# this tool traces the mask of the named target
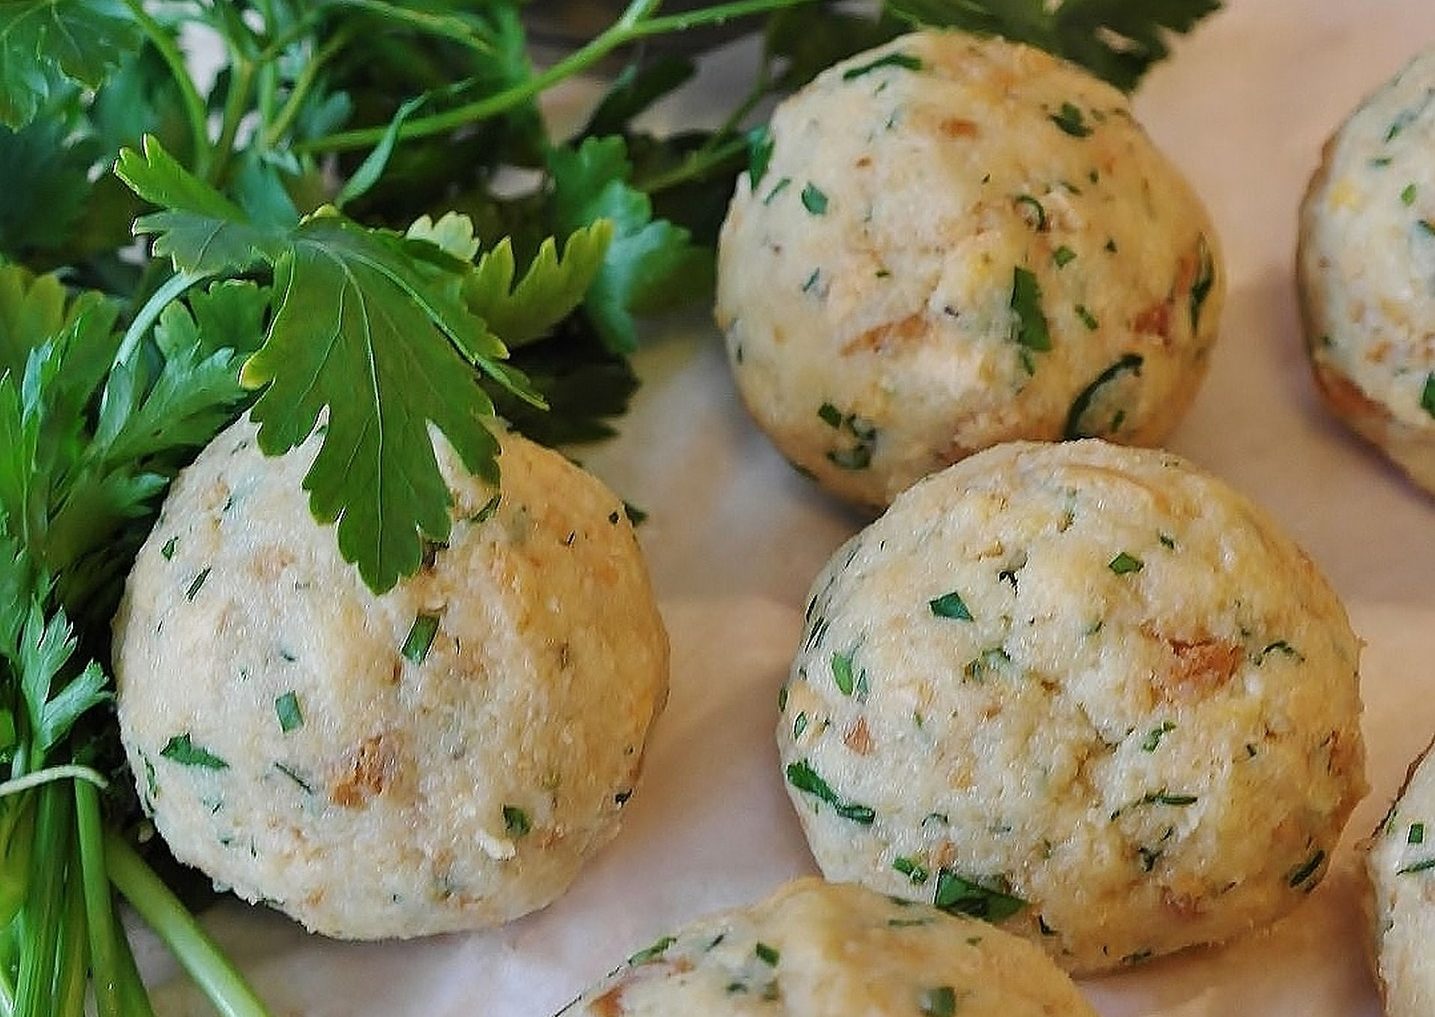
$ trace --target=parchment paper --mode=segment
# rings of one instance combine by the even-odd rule
[[[1435,732],[1435,504],[1330,420],[1317,405],[1301,351],[1292,269],[1297,205],[1324,140],[1361,98],[1435,37],[1435,5],[1428,0],[1233,0],[1150,77],[1137,101],[1138,116],[1204,196],[1222,236],[1233,283],[1211,377],[1171,445],[1266,506],[1321,565],[1343,597],[1366,647],[1362,668],[1372,794],[1356,813],[1328,879],[1294,915],[1270,930],[1217,949],[1198,950],[1082,986],[1106,1017],[1286,1017],[1374,1017],[1379,1010],[1369,973],[1352,845],[1378,822],[1410,760]],[[773,738],[775,695],[795,647],[805,590],[828,555],[863,522],[790,471],[746,418],[731,387],[716,332],[700,316],[660,327],[637,361],[646,382],[618,441],[577,453],[619,492],[652,514],[641,533],[674,647],[671,699],[650,746],[646,775],[617,840],[593,860],[567,895],[545,911],[496,931],[406,943],[346,945],[312,937],[274,913],[229,902],[204,918],[279,1014],[547,1017],[634,950],[704,912],[752,901],[789,877],[815,871],[782,789]],[[209,1013],[155,941],[141,930],[136,944],[164,1016]],[[750,73],[750,55],[737,50],[704,77],[708,90]],[[671,122],[712,119],[700,95],[662,111]]]

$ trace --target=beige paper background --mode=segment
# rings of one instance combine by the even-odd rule
[[[1223,237],[1232,287],[1210,379],[1170,445],[1264,504],[1319,562],[1344,598],[1367,647],[1362,666],[1373,794],[1358,810],[1329,878],[1297,913],[1274,928],[1226,946],[1156,962],[1129,974],[1083,983],[1104,1017],[1373,1017],[1380,1011],[1367,969],[1353,843],[1377,822],[1408,763],[1435,731],[1435,505],[1329,420],[1317,405],[1301,354],[1292,270],[1297,205],[1324,139],[1359,100],[1423,46],[1435,44],[1435,4],[1427,0],[1233,0],[1148,80],[1136,103],[1143,123],[1204,195]],[[619,492],[652,514],[641,531],[674,649],[671,701],[651,744],[646,780],[629,808],[623,834],[591,863],[567,895],[544,912],[495,931],[399,944],[339,944],[309,936],[277,915],[230,902],[205,917],[278,1014],[414,1017],[547,1017],[632,951],[698,914],[755,899],[789,877],[814,870],[780,784],[774,741],[775,695],[793,650],[807,584],[831,552],[862,523],[789,470],[745,417],[731,388],[716,333],[702,319],[663,329],[638,358],[645,385],[618,441],[579,454]],[[208,1013],[152,938],[141,932],[137,946],[163,1016]],[[710,89],[745,70],[738,52],[705,78]],[[662,114],[672,121],[703,119],[700,96]]]

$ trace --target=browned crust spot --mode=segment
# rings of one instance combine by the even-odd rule
[[[1244,658],[1244,652],[1238,643],[1204,635],[1189,640],[1164,636],[1143,624],[1142,634],[1165,643],[1173,659],[1170,666],[1154,675],[1153,682],[1167,699],[1190,702],[1203,699],[1228,684]]]
[[[854,752],[865,757],[871,753],[873,744],[869,728],[864,718],[859,717],[848,729],[844,736],[843,742]]]
[[[859,352],[883,353],[892,345],[922,338],[927,332],[925,314],[915,313],[897,321],[888,322],[865,331],[850,340],[842,347],[841,352],[844,356]]]
[[[382,734],[365,738],[351,753],[344,778],[332,787],[330,797],[333,803],[342,807],[356,809],[366,807],[370,798],[382,794],[392,781],[397,764],[398,752],[391,739]]]
[[[954,117],[949,117],[942,120],[939,125],[939,129],[944,136],[954,139],[963,138],[974,138],[978,136],[979,132],[977,124],[969,119]]]

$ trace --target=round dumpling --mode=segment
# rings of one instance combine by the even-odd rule
[[[1010,444],[986,451],[915,485],[838,553],[814,585],[805,636],[783,693],[778,740],[788,788],[824,874],[998,921],[1040,944],[1065,968],[1087,974],[1231,936],[1274,919],[1296,905],[1321,879],[1349,813],[1364,791],[1356,641],[1336,596],[1307,557],[1244,498],[1170,454],[1090,440],[1062,445]]]
[[[275,460],[259,453],[253,424],[244,419],[219,436],[178,479],[135,565],[115,626],[115,663],[122,737],[143,804],[174,854],[247,900],[269,902],[317,932],[344,938],[409,937],[500,923],[546,905],[566,888],[587,856],[612,838],[638,776],[646,735],[666,696],[668,648],[638,545],[618,497],[562,457],[513,434],[501,437],[502,491],[468,474],[443,440],[435,451],[453,497],[451,542],[428,548],[421,572],[376,598],[340,556],[333,531],[312,520],[301,485],[319,440]]]
[[[1318,386],[1328,406],[1354,430],[1381,449],[1422,487],[1435,492],[1435,279],[1435,49],[1417,58],[1355,112],[1327,144],[1323,163],[1312,182],[1302,207],[1298,269],[1308,348]]]
[[[1428,751],[1414,765],[1392,809],[1368,845],[1367,866],[1375,924],[1375,954],[1387,1017],[1428,1017],[1435,1012],[1435,889],[1435,756]]]
[[[624,966],[561,1013],[568,1017],[826,1017],[839,1014],[894,1017],[1096,1017],[1067,977],[1033,946],[995,928],[861,888],[805,879],[790,883],[760,904],[705,919],[636,953]]]
[[[792,463],[847,500],[880,507],[920,477],[1003,440],[1101,436],[1129,444],[1157,444],[1181,418],[1205,373],[1224,297],[1224,277],[1213,227],[1195,194],[1134,121],[1125,96],[1075,67],[1022,44],[929,31],[908,36],[837,65],[780,106],[772,119],[769,150],[759,146],[752,171],[739,181],[721,236],[716,313],[740,392],[753,416]]]

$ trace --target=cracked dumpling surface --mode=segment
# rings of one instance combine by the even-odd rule
[[[1426,1017],[1435,1012],[1435,902],[1435,755],[1428,751],[1412,765],[1407,781],[1383,823],[1367,846],[1366,870],[1370,884],[1370,902],[1373,906],[1375,958],[1387,1017]]]
[[[1358,645],[1339,601],[1310,560],[1240,495],[1171,454],[1088,441],[1055,445],[1015,443],[988,450],[917,484],[837,553],[813,587],[804,639],[784,691],[777,736],[789,791],[824,875],[990,917],[1035,941],[1070,971],[1096,972],[1201,943],[1217,942],[1273,920],[1295,906],[1321,879],[1351,810],[1365,790],[1357,670]]]
[[[1215,232],[1197,196],[1134,120],[1125,96],[1079,69],[1029,47],[956,33],[927,32],[910,35],[836,65],[778,108],[771,122],[771,152],[740,178],[721,236],[716,312],[738,388],[754,418],[793,464],[845,499],[879,508],[920,477],[1003,440],[1096,436],[1139,446],[1159,443],[1181,418],[1205,373],[1224,299],[1224,271]]]
[[[502,493],[467,472],[444,441],[435,449],[453,498],[450,543],[428,548],[421,572],[376,598],[340,556],[333,530],[313,522],[301,484],[318,448],[317,437],[278,460],[260,455],[253,425],[244,419],[219,436],[177,480],[135,565],[114,628],[120,728],[142,802],[175,855],[246,899],[267,901],[320,933],[345,938],[407,937],[496,924],[544,906],[567,888],[585,857],[612,838],[638,777],[645,737],[666,696],[668,648],[640,552],[620,499],[567,460],[516,435],[501,436]]]
[[[703,919],[635,954],[625,965],[561,1013],[565,1017],[830,1017],[839,1014],[893,1017],[1096,1017],[1068,978],[1032,945],[983,923],[881,895],[861,887],[803,879],[787,885],[759,904]]]
[[[1334,413],[1398,464],[1417,483],[1435,493],[1435,274],[1435,48],[1419,56],[1355,110],[1326,145],[1323,163],[1312,181],[1301,210],[1298,269],[1309,356],[1323,398]]]

